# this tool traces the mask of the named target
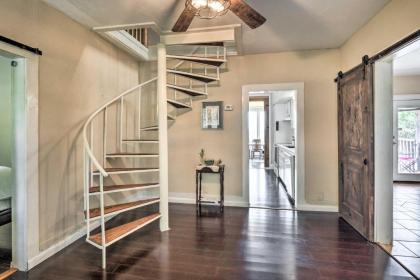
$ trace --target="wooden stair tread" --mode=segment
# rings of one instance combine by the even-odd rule
[[[167,72],[173,74],[180,76],[181,76],[199,81],[206,83],[208,83],[218,81],[218,78],[204,75],[187,72],[171,69],[167,69]]]
[[[113,205],[111,206],[106,206],[104,209],[104,213],[105,215],[131,208],[135,207],[139,207],[146,204],[153,202],[157,202],[161,199],[157,198],[152,198],[154,199],[141,200],[133,202],[126,203]],[[100,208],[94,208],[90,210],[89,218],[95,218],[100,216]]]
[[[129,171],[136,171],[147,170],[151,170],[158,169],[157,167],[155,168],[104,168],[104,169],[107,173],[109,172],[113,173],[111,172]],[[93,172],[97,172],[99,171],[95,171]]]
[[[226,60],[222,59],[212,58],[199,57],[191,56],[185,56],[171,55],[167,55],[167,58],[182,60],[199,63],[218,67],[226,63]]]
[[[182,92],[191,96],[206,96],[208,95],[204,92],[199,91],[192,89],[182,87],[170,84],[167,84],[167,87],[178,91]]]
[[[142,188],[146,188],[160,185],[157,183],[148,183],[146,184],[134,184],[120,185],[116,185],[104,186],[104,192],[106,192],[123,189],[129,189]],[[91,187],[89,190],[90,193],[98,193],[100,188],[99,186],[93,186],[95,187]]]
[[[153,131],[158,130],[158,126],[151,126],[147,127],[144,127],[139,130],[148,131],[146,130]]]
[[[159,154],[143,153],[114,153],[112,154],[107,154],[107,156],[112,156],[110,157],[115,156],[158,156]]]
[[[121,236],[135,231],[136,229],[141,227],[149,223],[154,220],[158,219],[161,215],[162,214],[156,213],[125,224],[109,229],[105,231],[105,241],[107,245],[117,239]],[[92,235],[89,239],[99,245],[102,245],[102,240],[101,233],[97,233],[99,234]]]
[[[189,108],[187,109],[191,108],[191,106],[187,104],[177,101],[178,100],[167,99],[167,102],[173,106],[177,108]]]
[[[196,43],[183,43],[179,45],[183,46],[181,45],[197,46],[215,46],[222,47],[224,46],[224,42],[220,41],[216,42],[212,42]]]
[[[167,118],[167,119],[172,121],[176,120],[176,117],[168,113]]]
[[[157,140],[150,140],[134,139],[125,139],[121,141],[126,142],[137,142],[152,143],[156,143],[159,141]]]

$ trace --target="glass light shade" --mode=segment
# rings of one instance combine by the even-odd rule
[[[204,19],[211,19],[225,14],[228,10],[230,6],[230,0],[187,0],[186,3],[186,7],[190,6],[196,10],[196,16],[197,16]]]
[[[199,9],[203,8],[203,7],[207,6],[207,0],[192,0],[191,3],[194,8]]]

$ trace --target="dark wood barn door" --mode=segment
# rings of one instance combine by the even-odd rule
[[[367,63],[359,66],[340,78],[338,78],[338,129],[339,151],[339,208],[340,216],[362,234],[367,239],[373,241],[374,196],[373,167],[374,167],[373,156],[373,68],[371,64]]]

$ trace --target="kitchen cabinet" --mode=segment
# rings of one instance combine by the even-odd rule
[[[295,196],[295,159],[294,148],[289,148],[284,145],[275,145],[275,172],[277,176],[280,180],[281,185],[283,186],[287,193],[293,205],[294,204]]]

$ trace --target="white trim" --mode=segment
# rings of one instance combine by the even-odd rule
[[[393,65],[394,60],[420,48],[420,40],[419,40],[375,62],[374,77],[374,142],[375,160],[374,177],[375,181],[374,222],[374,241],[383,244],[392,244],[393,236],[393,159],[393,101],[400,100],[415,100],[420,98],[415,95],[393,95],[393,88],[392,84],[394,76]]]
[[[296,209],[296,210],[301,211],[320,212],[331,212],[338,213],[338,206],[330,205],[324,205],[306,204],[300,204]]]
[[[59,252],[73,243],[79,239],[85,236],[86,236],[86,226],[83,226],[82,228],[78,230],[74,233],[63,240],[58,242],[50,247],[34,256],[28,260],[28,270],[33,268],[49,258]],[[99,227],[100,225],[100,221],[96,221],[91,224],[91,230],[93,230]]]
[[[14,123],[14,149],[13,154],[14,164],[14,183],[12,203],[13,212],[12,223],[13,240],[12,265],[20,270],[26,271],[28,268],[28,259],[39,253],[39,185],[38,176],[39,176],[38,165],[38,76],[39,56],[19,48],[0,42],[0,50],[4,52],[8,53],[18,61],[18,66],[16,71],[21,71],[24,78],[23,86],[21,83],[14,85],[20,87],[15,90],[13,95]]]
[[[145,28],[149,28],[153,30],[158,35],[160,35],[161,31],[160,27],[154,22],[150,22],[141,23],[125,24],[117,25],[103,26],[99,26],[91,28],[95,31],[99,32],[116,31],[124,30],[129,29]]]
[[[393,95],[393,101],[403,101],[416,100],[420,100],[420,94],[400,94],[398,95]]]
[[[157,44],[157,56],[158,60],[157,65],[157,75],[158,79],[157,86],[157,110],[158,119],[159,155],[160,153],[159,162],[159,173],[160,195],[160,203],[159,208],[161,216],[160,223],[160,230],[165,231],[169,230],[169,218],[168,195],[169,190],[168,185],[168,125],[167,114],[168,116],[167,101],[167,81],[166,46],[162,44]]]
[[[196,204],[196,202],[195,193],[178,193],[172,192],[170,193],[169,194],[169,201],[170,203],[191,204]],[[224,205],[230,207],[249,207],[249,203],[242,197],[238,196],[225,196],[225,198]],[[206,199],[207,198],[211,200],[215,200],[219,199],[219,195],[206,195]]]
[[[127,52],[134,57],[141,61],[147,61],[151,60],[151,56],[148,49],[127,32],[123,30],[112,31],[100,32],[97,33],[121,49]]]
[[[231,25],[226,25],[209,27],[193,28],[189,28],[186,32],[182,32],[185,34],[198,32],[213,31],[217,31],[229,29],[241,28],[243,26],[240,24],[229,24]],[[166,30],[161,32],[165,35],[170,34],[174,34],[174,32],[170,30]]]
[[[393,217],[393,135],[393,78],[393,65],[392,61],[377,61],[374,65],[374,94],[373,92],[374,109],[374,180],[374,241],[383,244],[391,244],[393,239],[393,226],[392,221],[389,217]]]
[[[327,205],[305,204],[307,203],[299,205],[296,209],[285,209],[288,210],[295,210],[305,212],[329,212],[338,213],[338,206],[332,205]],[[171,192],[169,195],[169,203],[192,204],[196,204],[195,193],[178,193]],[[230,207],[243,207],[245,208],[250,207],[248,202],[242,197],[238,196],[225,196],[225,206]],[[208,200],[217,200],[219,196],[215,195],[207,195]],[[257,208],[262,208],[260,207],[254,207]]]
[[[225,46],[231,50],[229,54],[237,54],[242,48],[242,42],[237,40],[241,38],[242,29],[240,24],[234,24],[232,25],[218,26],[214,27],[200,28],[194,28],[190,29],[186,32],[177,33],[170,31],[164,31],[161,33],[160,40],[162,44],[169,45],[191,44],[200,43],[224,42]]]
[[[249,186],[248,177],[249,172],[248,149],[248,121],[249,99],[249,92],[268,91],[282,91],[293,90],[297,91],[296,98],[296,104],[297,110],[296,119],[297,117],[296,126],[296,200],[295,200],[297,209],[299,209],[301,205],[306,205],[305,192],[305,148],[304,125],[304,82],[297,82],[295,83],[263,84],[246,85],[242,86],[242,180],[243,184],[242,189],[243,196],[249,204]]]

